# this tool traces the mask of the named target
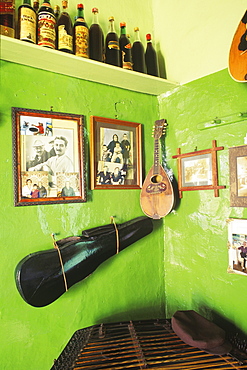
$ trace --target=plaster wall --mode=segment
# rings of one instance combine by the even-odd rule
[[[167,317],[171,317],[176,310],[193,309],[224,326],[233,325],[247,333],[247,325],[244,308],[247,301],[245,293],[246,275],[241,275],[228,273],[228,218],[247,219],[246,207],[230,207],[229,168],[229,148],[240,145],[244,145],[244,138],[246,134],[246,120],[228,125],[210,128],[202,131],[197,128],[198,124],[212,119],[246,111],[247,85],[233,81],[226,69],[182,86],[173,94],[160,96],[160,114],[167,117],[168,122],[167,143],[167,155],[168,163],[177,177],[177,160],[171,157],[177,153],[177,148],[181,148],[181,153],[187,153],[212,147],[212,140],[217,140],[217,146],[223,146],[224,150],[218,151],[218,179],[219,185],[226,185],[225,189],[219,190],[219,197],[214,197],[213,190],[195,191],[185,191],[177,209],[165,218],[164,229],[164,254],[165,300]]]
[[[81,233],[85,229],[110,223],[110,216],[114,216],[117,224],[142,215],[139,200],[139,190],[98,190],[90,191],[88,186],[89,172],[89,123],[90,115],[122,119],[142,123],[145,146],[147,151],[146,166],[152,166],[152,140],[150,141],[152,125],[158,116],[158,103],[156,97],[140,94],[42,71],[32,68],[1,61],[1,88],[0,135],[1,156],[0,187],[0,208],[1,230],[0,235],[1,257],[0,265],[1,277],[0,294],[1,298],[0,317],[0,368],[6,370],[15,368],[19,370],[44,370],[49,369],[76,330],[101,322],[164,316],[163,245],[163,233],[162,222],[156,223],[154,232],[104,263],[89,277],[76,285],[51,305],[41,308],[34,308],[23,301],[15,286],[14,271],[18,262],[30,253],[53,248],[51,233],[56,233],[57,239]],[[86,172],[88,199],[87,203],[14,207],[13,198],[12,155],[12,139],[11,106],[34,109],[49,110],[53,106],[52,110],[85,115]]]

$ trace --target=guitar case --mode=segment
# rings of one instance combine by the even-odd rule
[[[17,288],[22,298],[29,304],[35,307],[42,307],[50,304],[59,298],[66,291],[64,277],[65,275],[68,288],[85,278],[95,271],[99,265],[117,253],[117,238],[119,241],[119,252],[153,231],[153,225],[151,220],[147,217],[143,216],[131,220],[121,224],[116,225],[117,233],[114,224],[102,226],[84,231],[81,236],[75,236],[62,239],[56,242],[62,257],[63,269],[59,258],[58,252],[55,248],[30,254],[21,260],[16,267],[15,272],[15,279]]]

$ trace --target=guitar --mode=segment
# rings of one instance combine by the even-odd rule
[[[148,217],[155,219],[159,219],[165,216],[172,210],[174,203],[174,194],[173,187],[169,178],[166,172],[159,162],[159,140],[164,133],[163,131],[167,128],[167,121],[163,119],[155,121],[155,125],[153,134],[154,138],[154,163],[147,175],[143,184],[140,196],[140,202],[142,210]]]
[[[229,73],[233,79],[239,82],[247,82],[247,11],[246,11],[240,22],[234,35],[230,49],[229,56]]]

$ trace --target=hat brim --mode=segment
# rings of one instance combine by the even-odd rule
[[[226,340],[226,341],[219,346],[212,348],[199,348],[202,350],[208,353],[218,355],[223,355],[229,353],[231,351],[232,347],[231,343]]]

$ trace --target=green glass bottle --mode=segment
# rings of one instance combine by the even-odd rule
[[[83,4],[78,4],[77,7],[77,16],[74,24],[73,31],[74,55],[82,57],[89,58],[89,29],[87,23],[85,22],[84,15],[84,8]]]
[[[23,41],[24,41],[36,44],[37,16],[37,15],[34,9],[31,5],[31,1],[29,0],[24,0],[22,5],[18,7],[18,27],[17,38]]]
[[[55,49],[56,35],[55,29],[56,23],[56,19],[54,13],[54,11],[51,6],[49,0],[44,0],[44,1],[40,8],[38,12],[38,45]]]

